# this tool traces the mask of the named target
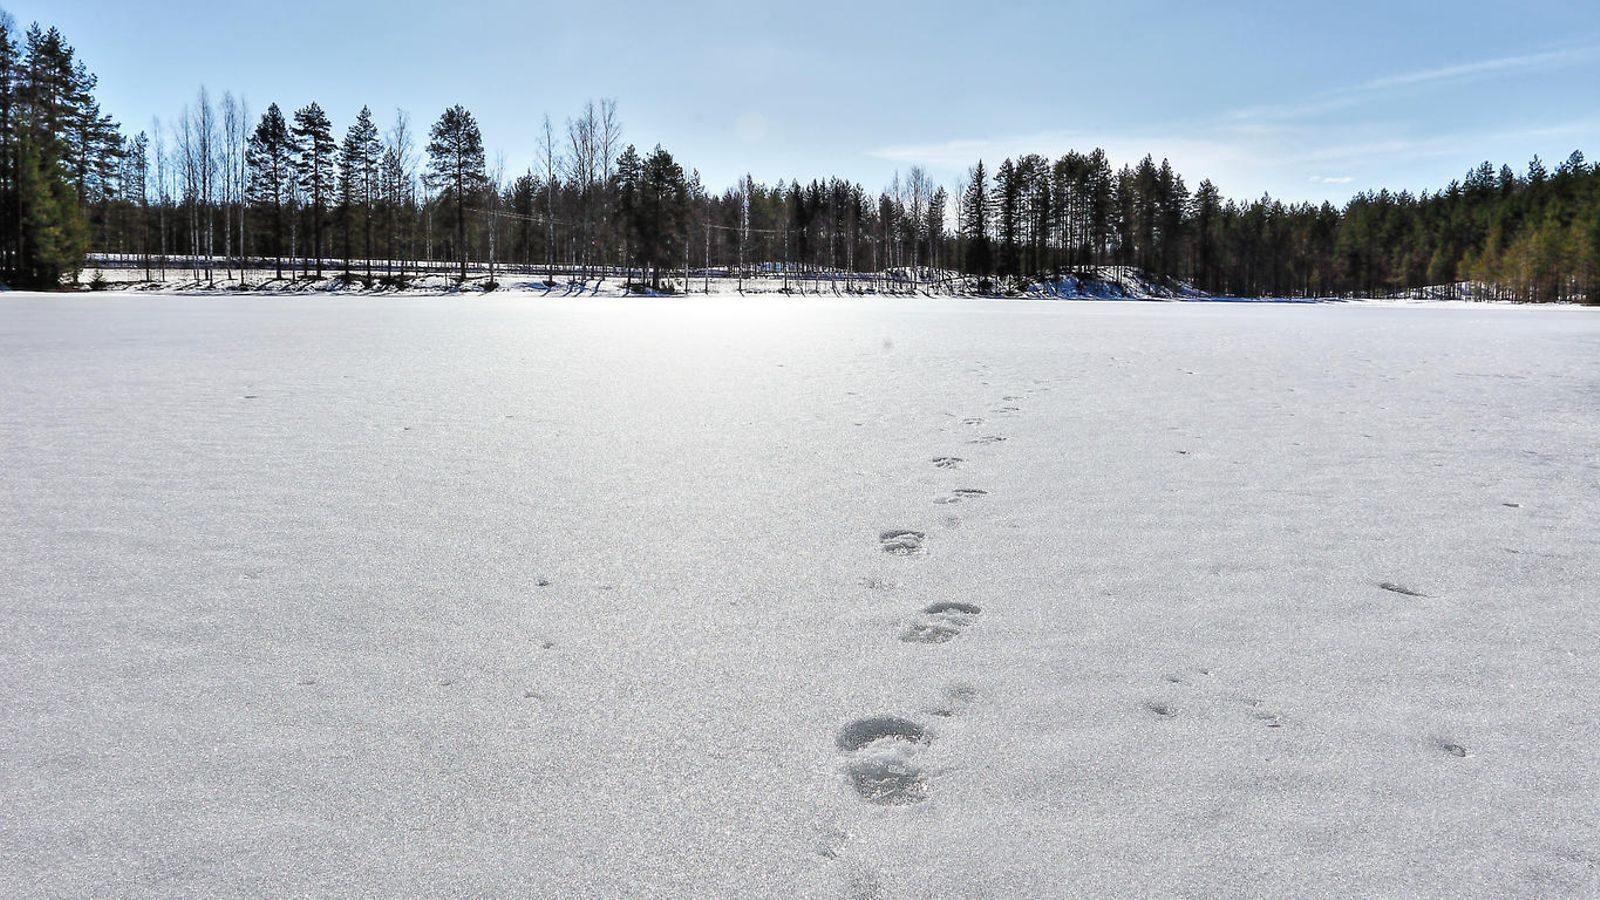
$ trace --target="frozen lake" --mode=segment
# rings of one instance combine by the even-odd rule
[[[1600,889],[1600,310],[955,301],[205,298],[2,294],[0,311],[0,895],[1043,896],[1597,895]]]

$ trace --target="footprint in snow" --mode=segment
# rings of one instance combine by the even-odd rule
[[[1005,436],[989,435],[970,441],[971,444],[984,445],[996,444],[1007,440]]]
[[[1410,588],[1401,584],[1390,582],[1382,582],[1377,585],[1380,589],[1405,596],[1414,597],[1428,597],[1428,595]]]
[[[958,488],[949,494],[938,497],[934,502],[942,505],[955,504],[970,499],[986,496],[988,492],[986,490],[969,488]]]
[[[846,771],[850,784],[863,799],[880,805],[904,805],[919,802],[927,797],[927,780],[914,757],[930,743],[930,737],[923,725],[895,716],[885,715],[858,719],[846,725],[836,737],[836,748],[848,755]]]
[[[1145,710],[1159,718],[1166,719],[1176,718],[1180,713],[1180,709],[1176,704],[1162,700],[1149,700],[1141,704]]]
[[[880,545],[884,551],[893,555],[904,556],[918,555],[925,552],[923,545],[926,537],[925,533],[913,530],[893,529],[880,532]]]
[[[938,602],[926,606],[918,617],[901,633],[900,641],[911,643],[934,644],[947,642],[960,635],[963,630],[973,624],[982,610],[974,604],[959,602]]]
[[[969,426],[978,426],[984,424],[986,420],[979,417],[970,417],[962,420],[961,424]]]
[[[1205,678],[1211,676],[1211,669],[1201,668],[1191,671],[1173,672],[1162,675],[1162,680],[1168,683],[1189,686],[1193,686],[1198,678]]]
[[[957,682],[947,685],[944,690],[942,702],[927,710],[930,714],[944,718],[951,718],[966,711],[978,699],[979,691],[975,686],[964,682]]]
[[[1284,717],[1276,711],[1264,707],[1263,700],[1236,691],[1210,669],[1202,667],[1165,673],[1161,678],[1162,682],[1175,688],[1184,699],[1181,708],[1177,702],[1165,699],[1149,701],[1144,704],[1145,709],[1161,718],[1176,718],[1183,709],[1192,712],[1197,719],[1237,721],[1241,713],[1251,721],[1275,729],[1284,726]]]
[[[947,456],[945,457],[936,457],[931,460],[935,467],[943,469],[953,469],[958,467],[964,460],[958,457]]]

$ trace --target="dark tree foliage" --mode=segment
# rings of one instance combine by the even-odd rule
[[[296,193],[293,139],[278,104],[271,104],[249,139],[247,162],[249,170],[249,200],[268,213],[270,249],[276,259],[277,278],[283,278],[285,213],[291,211]]]
[[[619,209],[631,252],[652,289],[660,290],[663,271],[686,254],[687,228],[690,216],[690,186],[682,168],[667,151],[657,146],[648,157],[641,159],[633,146],[629,145],[618,158]]]
[[[102,114],[93,95],[96,79],[74,56],[74,50],[57,30],[31,26],[19,47],[14,25],[0,12],[0,281],[22,286],[55,287],[81,270],[90,240],[90,227],[114,198],[123,155],[122,142],[116,124]]]
[[[990,247],[990,204],[988,178],[984,164],[980,159],[971,171],[963,206],[962,232],[967,241],[967,251],[964,263],[965,270],[970,273],[987,274],[992,270],[992,257]]]
[[[325,249],[324,228],[335,185],[334,156],[336,147],[329,118],[317,103],[313,102],[295,112],[292,130],[295,170],[299,185],[305,195],[305,208],[311,240],[311,252],[318,276],[322,275]]]
[[[380,169],[384,148],[377,128],[373,121],[370,109],[364,106],[347,132],[339,153],[339,217],[343,238],[346,272],[348,276],[352,255],[352,234],[359,226],[368,282],[372,277],[374,208],[379,198]]]
[[[461,279],[467,276],[467,208],[482,196],[489,186],[486,170],[481,132],[472,114],[459,104],[447,109],[433,127],[427,149],[430,159],[427,178],[430,186],[440,192],[440,201],[454,212],[456,239],[454,254],[459,259]]]

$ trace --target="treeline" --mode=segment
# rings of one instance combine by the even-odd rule
[[[646,151],[624,142],[615,102],[589,103],[559,129],[545,116],[535,157],[510,171],[502,156],[489,163],[480,130],[469,110],[453,105],[419,136],[402,111],[383,124],[365,107],[341,132],[315,101],[290,109],[272,103],[258,116],[230,92],[215,100],[204,88],[176,118],[126,138],[94,101],[95,80],[59,33],[34,26],[22,36],[0,13],[0,281],[50,287],[78,277],[89,249],[141,265],[156,279],[179,260],[197,280],[341,277],[369,285],[402,284],[421,271],[519,271],[584,280],[610,276],[657,289],[684,287],[698,277],[830,279],[849,289],[868,272],[913,286],[936,282],[998,292],[1023,290],[1038,280],[1123,265],[1220,295],[1274,296],[1386,295],[1434,285],[1472,284],[1472,295],[1524,301],[1600,300],[1600,170],[1575,153],[1551,173],[1536,157],[1523,173],[1485,163],[1437,193],[1361,193],[1344,205],[1229,200],[1208,180],[1192,189],[1166,160],[1115,167],[1102,150],[981,162],[947,187],[914,166],[877,193],[839,177],[761,184],[748,177],[717,193],[660,146]]]
[[[125,154],[117,124],[101,113],[93,94],[96,82],[56,30],[43,31],[36,25],[23,36],[0,10],[0,279],[26,285],[53,286],[80,268],[91,237],[86,220],[91,210],[103,210],[122,189],[118,171]]]

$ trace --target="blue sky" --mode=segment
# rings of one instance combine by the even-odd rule
[[[56,23],[102,80],[103,105],[134,130],[174,117],[200,85],[244,95],[256,113],[275,100],[287,111],[315,98],[343,129],[365,103],[386,121],[399,106],[424,130],[447,104],[462,102],[480,119],[488,145],[516,172],[531,163],[543,113],[560,125],[588,98],[616,97],[629,142],[665,145],[718,189],[748,170],[759,180],[839,174],[879,189],[898,168],[920,163],[946,183],[977,158],[1104,146],[1119,163],[1149,153],[1169,157],[1192,184],[1210,176],[1228,196],[1339,201],[1360,189],[1439,187],[1484,158],[1521,167],[1535,152],[1554,164],[1576,148],[1600,158],[1600,2],[1208,2],[874,2],[744,3],[727,0],[617,0],[607,3],[460,0],[447,4],[285,0],[261,5],[169,0],[156,5],[92,0],[0,0],[18,21]]]

